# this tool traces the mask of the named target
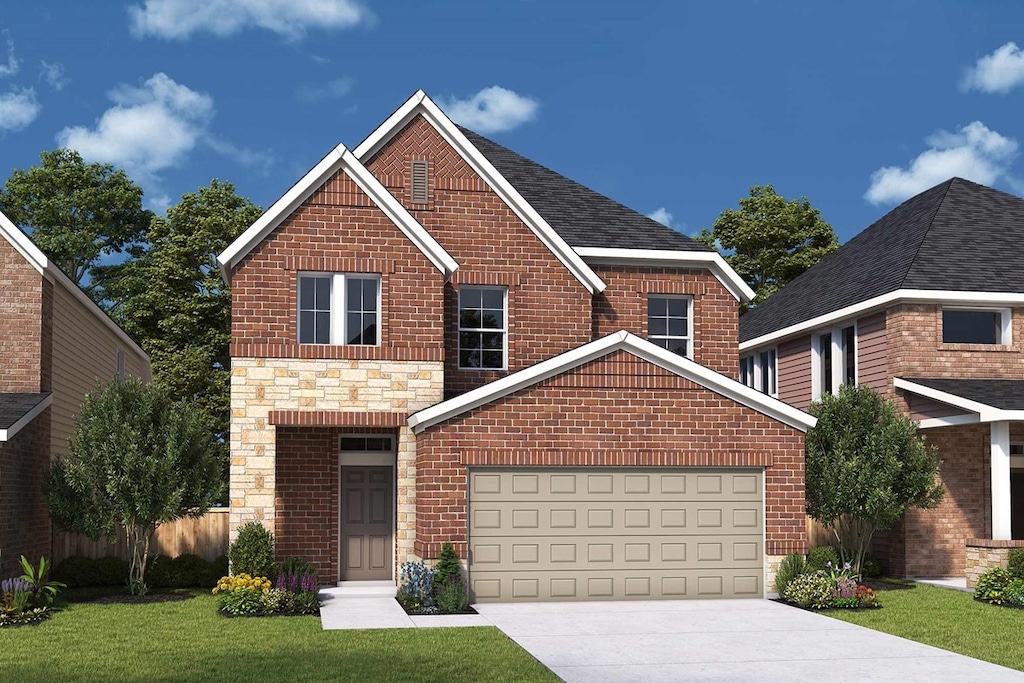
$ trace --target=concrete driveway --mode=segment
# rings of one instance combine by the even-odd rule
[[[496,604],[474,604],[478,612],[568,683],[692,681],[782,683],[805,681],[816,683],[976,681],[1024,683],[1023,673],[766,600],[686,601]]]

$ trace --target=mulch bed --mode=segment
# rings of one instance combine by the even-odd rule
[[[414,611],[407,609],[396,597],[396,601],[409,616],[436,616],[459,615],[470,614],[474,615],[479,613],[471,606],[468,606],[465,611],[451,612],[429,611]]]
[[[191,593],[151,593],[141,596],[124,593],[102,593],[93,595],[70,595],[65,598],[68,602],[103,604],[144,604],[170,602],[186,600],[196,597]]]

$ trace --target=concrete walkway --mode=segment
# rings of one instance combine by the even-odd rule
[[[320,590],[322,629],[327,630],[397,628],[415,628],[473,626],[492,626],[490,622],[480,615],[449,615],[409,616],[395,600],[396,587],[394,582],[360,582],[356,585],[344,585]]]

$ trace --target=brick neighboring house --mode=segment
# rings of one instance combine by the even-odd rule
[[[981,558],[1004,554],[1024,536],[1024,319],[1024,199],[955,177],[904,202],[740,320],[741,380],[804,410],[814,398],[847,382],[866,384],[891,397],[920,424],[921,433],[939,449],[946,495],[939,509],[909,512],[900,527],[878,537],[875,549],[890,573],[903,576],[976,576]]]
[[[52,557],[51,524],[42,492],[42,473],[51,459],[65,454],[84,395],[113,376],[128,374],[150,379],[149,359],[142,349],[54,264],[7,217],[0,212],[0,310],[3,316],[3,332],[0,336],[0,577],[19,574],[18,558],[22,553],[36,562],[40,556]]]
[[[738,305],[753,294],[716,252],[452,122],[420,91],[352,151],[339,145],[218,257],[232,290],[231,527],[255,518],[276,532],[279,554],[309,557],[326,581],[394,580],[401,562],[435,558],[448,540],[467,562],[473,599],[483,601],[673,597],[762,596],[771,565],[787,552],[805,550],[802,439],[813,417],[736,382]]]

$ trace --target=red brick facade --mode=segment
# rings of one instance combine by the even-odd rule
[[[13,392],[41,392],[43,333],[43,324],[40,313],[43,309],[43,276],[8,242],[0,236],[0,309],[3,313],[3,332],[0,336],[0,391]]]
[[[0,576],[7,577],[22,574],[17,561],[22,553],[35,563],[42,556],[51,557],[51,524],[42,490],[44,471],[49,461],[50,429],[50,408],[46,410],[6,442],[0,442]]]

